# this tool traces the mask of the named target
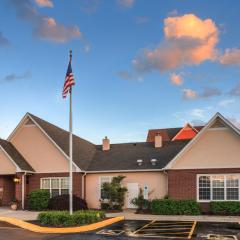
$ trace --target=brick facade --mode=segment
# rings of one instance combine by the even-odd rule
[[[40,189],[40,180],[41,178],[54,177],[68,177],[69,175],[69,173],[40,173],[36,174],[30,175],[27,177],[27,194],[29,194],[32,190],[39,189]],[[82,198],[82,173],[73,173],[73,194],[81,198]]]
[[[178,170],[169,170],[168,173],[168,194],[170,198],[175,199],[192,199],[197,200],[197,174],[221,174],[236,173],[240,173],[240,168],[234,168],[232,169],[196,169],[188,170],[190,169]],[[201,203],[201,204],[206,211],[208,210],[208,203]]]
[[[0,190],[1,188],[0,195],[0,199],[2,199],[1,204],[4,205],[9,205],[9,203],[13,200],[15,191],[15,185],[13,181],[13,176],[11,175],[7,175],[5,176],[1,176],[0,179]]]

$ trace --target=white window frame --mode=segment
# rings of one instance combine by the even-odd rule
[[[109,183],[112,181],[113,177],[114,176],[100,176],[99,179],[99,189],[98,194],[99,192],[98,196],[99,194],[99,199],[102,200],[101,197],[102,182],[102,178],[108,178],[109,179]]]
[[[59,181],[59,186],[58,191],[59,189],[59,195],[62,195],[62,190],[69,190],[69,186],[68,184],[68,188],[61,188],[61,180],[64,179],[68,179],[69,182],[69,177],[43,177],[45,178],[41,178],[40,181],[40,188],[43,189],[49,190],[50,193],[50,197],[52,197],[52,183],[51,185],[52,180],[58,179]],[[50,181],[49,186],[50,186],[49,189],[43,188],[43,180],[48,180]],[[55,188],[54,190],[56,190]]]
[[[227,174],[197,174],[197,180],[196,178],[197,184],[197,202],[203,202],[220,201],[240,201],[240,174],[238,173],[229,173]],[[212,183],[212,178],[215,176],[224,176],[224,200],[213,200],[212,195],[212,188],[213,190]],[[237,176],[238,178],[238,183],[239,195],[238,200],[228,200],[227,197],[227,186],[226,182],[227,180],[227,176]],[[200,200],[199,197],[199,178],[203,176],[207,176],[210,177],[210,200]]]

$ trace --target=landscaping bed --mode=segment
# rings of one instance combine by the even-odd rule
[[[37,221],[30,222],[41,226],[54,227],[71,227],[87,225],[101,221],[105,219],[105,213],[101,211],[88,210],[84,210],[82,211],[77,211],[72,214],[72,215],[67,211],[53,211],[43,212],[38,215]]]

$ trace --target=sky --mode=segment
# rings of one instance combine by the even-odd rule
[[[174,0],[17,0],[1,0],[0,7],[0,110],[1,114],[0,129],[0,138],[7,138],[24,115],[29,112],[68,130],[69,99],[62,99],[62,89],[69,59],[69,49],[73,51],[72,67],[76,83],[73,89],[73,127],[74,133],[98,145],[106,135],[112,143],[145,141],[148,129],[183,126],[187,122],[197,125],[204,124],[218,111],[240,127],[240,53],[239,16],[240,1],[226,0],[210,0],[180,1]]]

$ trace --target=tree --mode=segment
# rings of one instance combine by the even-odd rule
[[[121,183],[125,177],[126,176],[115,176],[117,177],[113,177],[111,182],[109,183],[104,183],[103,186],[103,190],[106,197],[107,200],[108,198],[109,209],[111,209],[122,210],[122,209],[124,205],[124,198],[126,191],[127,193],[127,188],[122,186]]]

